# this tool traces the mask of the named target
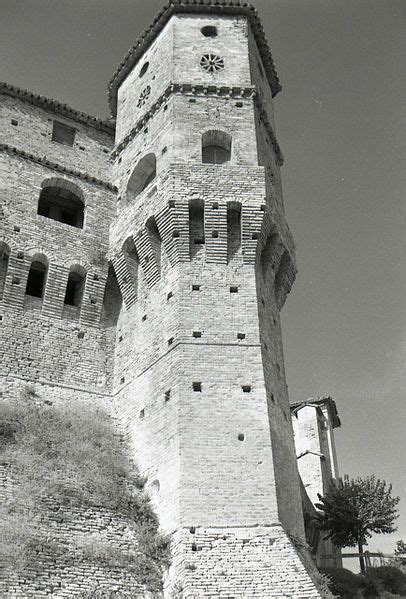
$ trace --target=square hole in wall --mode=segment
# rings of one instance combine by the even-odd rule
[[[167,295],[167,300],[169,300],[173,297],[173,293],[171,290]]]
[[[164,398],[165,402],[168,402],[170,400],[171,396],[171,390],[167,390],[166,392],[165,390]]]
[[[96,273],[93,277],[94,282],[95,281],[99,281],[99,277]]]
[[[237,339],[242,340],[244,340],[246,337],[247,336],[243,333],[238,333],[237,335]]]
[[[259,234],[258,232],[254,232],[252,235],[252,240],[257,240],[259,238]]]
[[[24,258],[24,252],[22,251],[18,251],[17,254],[17,259],[21,259],[20,260]]]
[[[13,276],[12,279],[12,284],[15,285],[19,285],[21,281],[20,277]]]
[[[267,205],[263,204],[260,206],[260,210],[262,211],[266,211],[266,206]]]
[[[201,286],[197,284],[193,284],[192,287],[192,291],[200,291],[201,287]]]
[[[200,238],[195,238],[194,240],[194,244],[197,245],[204,245],[205,243],[205,238],[203,237],[198,237]]]
[[[236,107],[241,108],[243,107],[243,102],[239,101],[236,102]]]
[[[145,313],[142,317],[142,321],[144,321],[145,322],[147,318],[147,316]]]
[[[168,207],[170,208],[174,208],[175,206],[175,200],[169,200],[168,203]]]
[[[119,342],[122,342],[123,341],[123,337],[121,334],[118,339]]]
[[[141,409],[139,414],[139,418],[142,419],[144,419],[145,415],[145,409]]]
[[[217,202],[213,202],[212,204],[212,208],[213,210],[217,210],[219,207],[219,203]]]
[[[245,440],[245,436],[244,433],[239,433],[238,435],[238,439],[239,441],[243,441]]]
[[[75,139],[76,129],[65,124],[57,121],[53,121],[52,141],[63,145],[72,147],[74,143]]]
[[[168,339],[168,345],[172,345],[174,341],[174,337],[172,337]]]
[[[174,238],[179,238],[180,236],[180,232],[178,230],[174,230],[176,231],[173,231],[172,236]]]
[[[202,383],[200,382],[193,382],[192,385],[193,391],[196,392],[201,392],[202,390]]]
[[[124,384],[125,382],[125,377],[121,377],[120,382],[120,384]]]
[[[18,226],[14,226],[14,232],[18,232],[17,233],[21,231],[21,228]]]
[[[218,238],[219,236],[219,232],[217,230],[213,230],[212,233],[212,238]]]
[[[196,103],[196,99],[194,98],[190,98],[189,101],[189,103]]]
[[[18,121],[16,119],[12,119],[11,122],[12,125],[14,126],[18,126]]]
[[[81,331],[80,331],[77,336],[79,339],[83,339],[85,336],[85,332]]]
[[[194,339],[195,338],[201,338],[202,336],[202,332],[200,331],[193,331],[192,335]]]
[[[3,315],[0,315],[0,322],[3,321]]]
[[[238,293],[239,289],[238,286],[230,286],[230,293]]]
[[[90,296],[90,303],[94,305],[95,303],[96,305],[97,301],[95,297],[94,296]]]
[[[242,385],[242,389],[244,393],[250,393],[252,389],[251,385]]]

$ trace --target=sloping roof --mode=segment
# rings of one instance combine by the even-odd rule
[[[40,107],[46,110],[95,128],[111,135],[114,135],[115,125],[112,121],[103,120],[72,108],[65,104],[58,102],[58,101],[12,85],[5,82],[0,82],[0,93],[21,99],[21,100]]]
[[[281,89],[279,81],[263,28],[256,9],[250,4],[236,0],[170,0],[168,4],[161,9],[150,26],[146,28],[137,41],[130,49],[125,57],[118,67],[109,84],[109,103],[113,116],[117,112],[117,90],[142,55],[162,30],[173,14],[184,13],[238,15],[246,16],[252,29],[274,97]]]
[[[337,408],[335,400],[329,396],[314,398],[310,398],[306,400],[299,402],[291,403],[290,406],[291,412],[294,413],[307,406],[320,407],[326,405],[330,413],[331,420],[333,428],[337,428],[341,426],[341,422],[339,417]]]

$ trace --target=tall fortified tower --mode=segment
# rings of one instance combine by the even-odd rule
[[[145,475],[163,528],[173,535],[174,562],[166,585],[169,597],[182,587],[185,597],[319,597],[315,587],[295,548],[304,535],[299,485],[285,376],[279,313],[295,277],[294,246],[284,215],[280,176],[282,157],[274,132],[272,102],[280,87],[261,25],[253,7],[229,1],[171,1],[121,64],[110,85],[110,100],[117,117],[114,176],[118,191],[118,214],[111,227],[110,254],[126,307],[118,321],[115,363],[115,403],[128,425],[135,459]]]

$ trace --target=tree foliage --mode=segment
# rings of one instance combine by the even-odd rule
[[[327,532],[326,538],[330,538],[336,547],[351,547],[358,546],[359,552],[363,552],[363,547],[371,537],[373,533],[391,533],[395,531],[394,521],[398,516],[396,507],[399,501],[399,497],[391,497],[392,485],[387,485],[385,481],[371,476],[364,479],[360,478],[352,479],[347,476],[333,482],[329,490],[323,497],[319,495],[320,502],[315,506],[320,510],[319,523],[320,528]],[[361,570],[364,571],[364,564],[361,558]]]

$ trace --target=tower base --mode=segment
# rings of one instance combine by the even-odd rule
[[[223,528],[187,528],[176,531],[173,536],[172,545],[173,561],[165,585],[165,598],[192,599],[212,597],[237,598],[267,598],[274,597],[280,599],[319,599],[321,595],[309,571],[311,567],[311,560],[305,565],[297,550],[280,524],[265,527]]]

